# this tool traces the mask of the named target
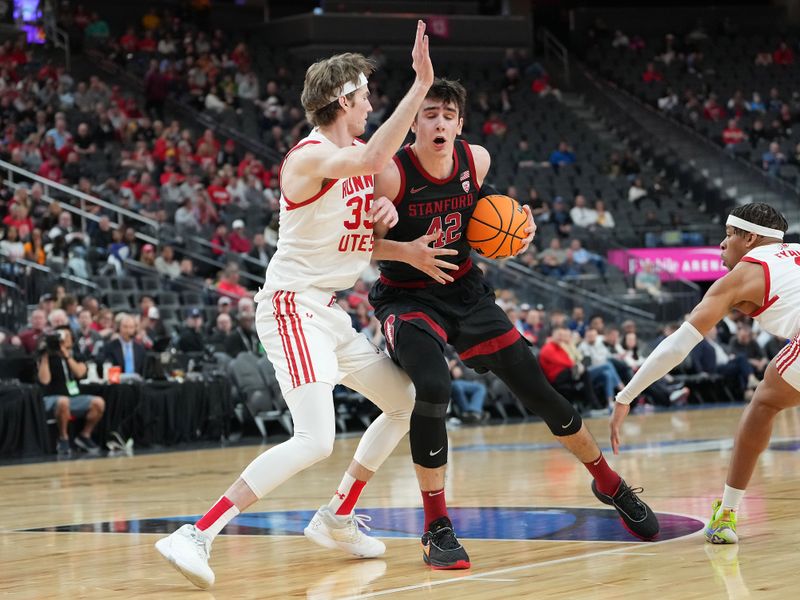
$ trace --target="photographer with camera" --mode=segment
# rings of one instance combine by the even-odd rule
[[[105,401],[100,397],[80,394],[78,381],[86,376],[87,365],[73,358],[73,336],[68,326],[62,326],[42,336],[37,353],[39,383],[44,387],[44,401],[46,413],[55,415],[59,433],[57,449],[59,455],[67,456],[71,453],[68,432],[68,424],[72,415],[85,418],[84,427],[74,441],[77,447],[91,454],[99,454],[100,448],[91,438],[92,431],[103,415],[105,408]]]

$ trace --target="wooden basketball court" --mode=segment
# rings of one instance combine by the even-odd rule
[[[732,435],[742,407],[638,415],[627,420],[625,441],[632,449],[612,461],[631,484],[645,487],[644,497],[660,516],[667,539],[653,543],[634,542],[589,491],[589,474],[564,451],[555,447],[543,423],[454,429],[451,433],[451,457],[447,493],[456,527],[475,565],[467,572],[435,572],[423,566],[416,529],[422,525],[421,504],[407,446],[403,442],[366,489],[359,504],[388,545],[384,559],[360,561],[315,546],[299,534],[307,517],[286,511],[313,511],[328,500],[355,448],[357,439],[338,439],[333,457],[297,476],[253,508],[259,515],[243,515],[215,542],[210,562],[218,581],[208,593],[196,589],[159,557],[152,545],[159,536],[180,526],[180,517],[202,513],[262,448],[255,446],[0,467],[0,596],[15,598],[369,598],[374,597],[487,599],[516,598],[784,598],[793,594],[800,522],[794,520],[800,487],[796,450],[800,447],[800,416],[796,410],[782,414],[775,425],[772,449],[765,454],[740,512],[740,546],[711,547],[696,530],[709,515],[712,498],[722,490]],[[606,419],[587,420],[602,445],[607,445]]]

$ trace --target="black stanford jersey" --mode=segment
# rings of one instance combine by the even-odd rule
[[[401,148],[393,158],[399,171],[401,180],[399,193],[394,200],[400,221],[386,234],[386,239],[404,242],[412,241],[424,235],[439,231],[439,239],[432,245],[437,248],[445,247],[458,250],[458,255],[441,257],[445,260],[460,265],[459,271],[446,271],[455,278],[467,272],[472,266],[470,255],[471,249],[466,239],[466,228],[479,198],[478,183],[472,154],[468,142],[456,139],[453,156],[453,172],[446,179],[437,179],[426,172],[409,144]],[[428,283],[436,283],[429,276],[405,263],[394,261],[381,261],[379,265],[382,283],[404,287],[421,287]]]

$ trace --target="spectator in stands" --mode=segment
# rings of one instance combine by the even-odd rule
[[[491,136],[502,137],[506,134],[508,127],[506,123],[502,119],[498,113],[492,112],[482,126],[482,132],[484,136]]]
[[[776,141],[769,144],[769,150],[762,155],[762,168],[772,176],[777,176],[779,171],[780,167],[786,163],[786,157],[782,152],[780,146]]]
[[[585,270],[585,266],[589,264],[595,267],[600,275],[605,276],[606,267],[606,263],[602,256],[589,251],[582,246],[581,240],[577,239],[573,239],[570,243],[569,249],[572,255],[574,261],[580,268],[583,273]]]
[[[482,422],[488,418],[488,413],[484,412],[483,408],[487,392],[486,386],[481,381],[466,379],[465,374],[465,368],[457,356],[448,360],[451,379],[451,399],[460,408],[460,420],[464,423],[472,424]]]
[[[748,387],[748,380],[755,370],[745,355],[732,353],[718,342],[718,332],[716,328],[712,328],[703,339],[691,352],[690,357],[694,370],[699,374],[716,374],[722,376],[724,385],[728,385],[734,397],[740,397]]]
[[[657,103],[658,108],[663,111],[669,113],[676,109],[680,103],[678,96],[672,88],[667,87],[662,97],[658,98]]]
[[[24,245],[19,236],[17,227],[13,226],[7,226],[5,232],[5,237],[0,242],[0,255],[2,255],[2,260],[0,260],[0,273],[4,273],[7,276],[14,276],[19,272],[20,274],[23,270],[22,266],[15,264],[19,259],[23,259],[25,255]]]
[[[37,227],[32,230],[29,240],[24,245],[24,258],[27,260],[40,265],[45,265],[47,256],[45,250],[44,250],[42,230]]]
[[[664,78],[662,73],[657,70],[653,62],[648,62],[646,66],[645,70],[642,75],[642,81],[647,84],[662,82]]]
[[[573,208],[570,209],[570,217],[574,225],[580,227],[588,229],[593,228],[597,223],[597,213],[594,209],[587,207],[586,199],[582,194],[578,194],[575,198]]]
[[[232,223],[232,230],[227,239],[230,251],[241,254],[246,254],[250,252],[252,248],[252,245],[246,234],[244,227],[244,220],[238,219]]]
[[[549,222],[553,223],[556,229],[557,237],[566,238],[571,235],[573,223],[565,202],[559,195],[554,200],[553,205],[553,209],[550,215]]]
[[[200,224],[193,204],[192,197],[186,197],[181,200],[180,206],[175,213],[174,220],[178,233],[185,235],[196,235],[200,230]]]
[[[543,275],[559,277],[563,274],[561,267],[566,259],[566,251],[561,246],[560,238],[556,236],[551,240],[548,248],[539,253],[539,258],[540,262],[539,267]]]
[[[529,145],[528,137],[523,135],[518,142],[517,148],[514,157],[516,163],[518,168],[530,168],[535,167],[538,163],[535,155]]]
[[[181,273],[179,264],[174,255],[174,250],[172,246],[168,244],[162,246],[160,256],[155,259],[154,264],[155,269],[162,275],[174,280],[179,277]]]
[[[134,339],[137,329],[136,320],[130,315],[123,312],[116,316],[118,336],[104,346],[105,360],[115,366],[119,366],[124,374],[137,374],[142,375],[145,361],[145,347]]]
[[[237,326],[228,336],[225,341],[224,347],[227,354],[234,358],[242,352],[249,352],[258,356],[263,355],[263,350],[260,344],[255,328],[255,304],[251,298],[242,298],[238,301],[237,310]]]
[[[587,367],[593,385],[598,386],[603,390],[604,396],[610,406],[612,406],[616,392],[621,390],[623,386],[620,376],[611,361],[612,355],[596,329],[589,327],[586,331],[584,340],[579,344],[578,349],[582,356],[589,359]]]
[[[162,71],[157,60],[151,60],[149,68],[144,78],[145,110],[152,118],[164,120],[164,105],[169,93],[169,81]]]
[[[74,440],[74,444],[89,454],[99,454],[100,449],[91,438],[92,432],[104,413],[106,403],[99,396],[81,395],[77,382],[85,377],[88,369],[86,364],[75,359],[73,355],[73,337],[68,328],[61,328],[54,331],[58,341],[58,350],[46,343],[41,345],[38,357],[38,381],[44,388],[44,403],[46,412],[55,416],[59,435],[57,447],[58,454],[64,456],[70,454],[70,444],[68,434],[68,425],[73,416],[84,417],[84,426]]]
[[[30,216],[30,207],[22,203],[15,202],[9,206],[9,213],[2,220],[3,225],[7,227],[14,227],[21,239],[27,239],[34,227],[32,218]]]
[[[188,311],[185,323],[185,327],[181,333],[177,345],[178,350],[185,353],[194,352],[204,352],[205,348],[205,342],[203,332],[203,312],[198,308],[193,308]]]
[[[144,265],[153,269],[156,269],[155,263],[156,259],[156,254],[155,247],[151,244],[146,244],[142,246],[141,253],[139,257],[139,261],[144,264]]]
[[[63,238],[63,243],[65,248],[69,248],[72,244],[79,244],[88,245],[88,240],[84,233],[74,227],[71,213],[64,211],[58,216],[58,225],[52,228],[47,234],[48,242],[55,243],[58,238]]]
[[[636,205],[644,198],[648,196],[648,191],[645,187],[643,183],[641,178],[637,178],[632,182],[628,192],[628,201],[633,204]]]
[[[737,330],[736,337],[731,340],[729,344],[729,353],[735,356],[742,356],[747,359],[750,364],[757,379],[759,380],[763,379],[765,369],[769,362],[763,349],[754,339],[752,329],[750,325],[744,323],[740,323]]]
[[[754,62],[755,66],[768,66],[772,65],[773,61],[773,57],[771,53],[767,52],[758,52],[755,57]]]
[[[46,137],[52,137],[56,151],[59,152],[68,144],[72,144],[72,135],[67,128],[66,118],[63,113],[57,113],[55,119],[54,127],[48,130],[45,134]]]
[[[595,201],[595,211],[597,215],[597,225],[602,228],[607,229],[613,229],[615,226],[615,222],[612,214],[606,210],[604,201],[599,199]]]
[[[718,102],[717,95],[711,92],[703,106],[703,115],[705,119],[712,121],[719,121],[725,118],[726,114],[725,108]]]
[[[748,112],[742,91],[740,90],[736,90],[733,96],[729,100],[727,104],[727,109],[731,116],[737,119],[741,118]]]
[[[762,113],[766,113],[766,106],[758,92],[754,91],[750,101],[745,103],[745,107],[749,112]]]
[[[628,49],[630,41],[627,35],[620,30],[615,30],[613,36],[611,43],[612,48],[621,49]]]
[[[561,141],[558,146],[558,148],[551,153],[548,160],[550,164],[556,171],[561,167],[572,165],[576,163],[576,157],[570,145],[565,141]]]
[[[647,292],[654,299],[659,301],[664,298],[664,293],[661,288],[661,280],[659,275],[655,269],[655,264],[648,260],[642,263],[641,268],[636,274],[635,279],[635,289]]]
[[[571,402],[584,410],[603,408],[594,391],[588,372],[582,363],[582,357],[572,341],[572,334],[569,329],[560,325],[553,327],[550,339],[540,349],[539,359],[543,372],[550,383]]]
[[[772,61],[774,64],[782,66],[791,66],[794,62],[794,54],[792,50],[785,41],[781,41],[777,49],[773,52]]]
[[[211,244],[212,246],[211,251],[216,257],[223,256],[228,250],[228,232],[227,227],[223,224],[219,224],[216,228],[214,234],[211,239]]]
[[[575,306],[572,310],[571,316],[567,323],[567,327],[572,331],[577,333],[582,338],[584,337],[587,325],[585,318],[585,312],[582,306]]]
[[[239,284],[240,273],[238,264],[234,262],[229,262],[225,268],[222,277],[217,286],[217,290],[222,294],[229,296],[236,300],[248,296],[247,290]]]
[[[47,316],[45,311],[37,308],[32,311],[30,317],[30,327],[20,332],[19,337],[25,351],[29,354],[33,353],[38,343],[40,337],[43,333],[47,325]]]
[[[77,346],[78,355],[87,361],[96,357],[97,352],[102,348],[102,339],[99,333],[92,327],[93,323],[92,315],[90,311],[86,309],[81,309],[78,315],[78,328],[75,333]]]
[[[226,338],[230,335],[233,328],[233,322],[229,313],[219,313],[216,318],[216,325],[211,334],[209,340],[209,344],[213,345],[216,352],[224,352]]]
[[[739,144],[748,139],[746,135],[739,125],[737,119],[730,119],[727,126],[722,133],[722,140],[723,144],[727,150],[733,150]]]

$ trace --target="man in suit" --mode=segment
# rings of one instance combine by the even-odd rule
[[[105,351],[105,360],[110,362],[115,366],[121,367],[123,374],[143,374],[146,352],[144,346],[135,340],[136,326],[134,318],[124,313],[119,319],[118,328],[118,337],[108,344]]]

